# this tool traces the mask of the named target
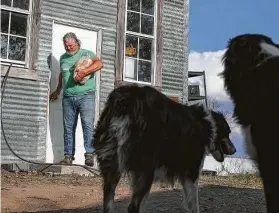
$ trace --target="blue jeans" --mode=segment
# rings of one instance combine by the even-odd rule
[[[94,91],[90,93],[76,96],[63,96],[62,104],[63,110],[63,114],[64,136],[64,155],[75,155],[75,136],[78,118],[79,113],[80,115],[83,132],[84,141],[84,145],[86,153],[93,153],[94,151],[93,146],[92,148],[94,129],[95,107],[95,96]]]

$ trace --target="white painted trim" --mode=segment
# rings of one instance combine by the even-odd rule
[[[25,66],[25,62],[21,61],[14,60],[4,59],[0,59],[1,66],[2,65],[11,65],[9,64],[13,63],[13,66],[17,66],[24,67]]]
[[[154,41],[153,43],[154,47],[153,45],[154,50],[153,59],[154,63],[153,66],[154,64],[153,71],[153,79],[151,79],[151,81],[153,80],[153,83],[156,87],[156,77],[157,61],[157,23],[158,7],[158,2],[159,1],[155,0],[154,5],[155,9],[154,7]]]
[[[124,64],[123,69],[122,71],[121,69],[122,75],[122,79],[125,80],[126,70],[126,61],[125,63],[126,57],[125,59],[126,55],[125,57],[126,47],[126,37],[127,21],[127,12],[128,4],[128,0],[126,0],[125,7],[125,13],[124,28],[124,35],[123,35],[124,37],[123,41],[124,43],[123,47],[124,49],[122,55],[123,53],[123,59],[122,63]]]
[[[131,12],[139,14],[142,14],[148,16],[154,16],[146,13],[140,12],[139,12],[127,9],[127,12]],[[140,1],[140,3],[141,3],[141,2]]]
[[[1,32],[2,35],[11,36],[19,38],[23,38],[25,39],[28,37],[26,36],[22,36],[13,34],[9,33],[11,34],[7,33],[3,33]],[[29,23],[28,21],[28,23],[27,26]],[[28,17],[28,19],[29,19],[29,18]]]
[[[0,58],[3,60],[8,60],[9,52],[9,48],[10,44],[9,40],[10,42],[10,35],[9,37],[11,25],[11,14],[9,11],[9,19],[8,30],[7,47],[6,54],[6,58],[4,59]],[[10,3],[13,4],[13,2]]]
[[[48,87],[47,100],[48,98],[47,105],[47,113],[46,117],[47,121],[47,130],[46,139],[45,144],[46,142],[45,158],[45,162],[48,163],[54,163],[54,155],[52,151],[52,147],[49,146],[52,146],[48,143],[51,139],[51,135],[50,120],[50,102],[49,97],[51,93],[50,89],[51,75],[51,70],[50,71],[49,69],[48,83]],[[51,35],[51,55],[53,50],[52,45],[53,40],[54,24],[54,20],[52,20]],[[50,69],[51,69],[52,65],[51,64],[52,62],[50,61]],[[50,155],[47,153],[51,153]],[[61,92],[63,91],[62,89]]]
[[[151,85],[151,83],[149,82],[138,81],[127,78],[125,78],[124,81],[126,82],[135,83],[147,85]]]
[[[31,35],[31,27],[32,19],[34,18],[33,16],[29,14],[27,19],[27,23],[26,40],[26,44],[25,61],[25,68],[29,68],[29,63],[28,63],[30,59],[30,55],[31,51],[30,47]],[[32,11],[33,2],[32,0],[29,0],[29,13],[30,13],[31,9]]]
[[[31,16],[32,10],[33,0],[29,0],[29,6],[28,10],[25,10],[17,8],[10,7],[3,5],[1,5],[1,9],[5,10],[9,12],[13,12],[22,14],[27,15],[27,17],[26,36],[24,36],[14,35],[10,33],[11,17],[11,13],[9,13],[9,20],[8,33],[1,33],[8,36],[7,47],[9,47],[9,40],[10,36],[21,38],[25,38],[26,40],[25,57],[24,61],[20,61],[7,59],[1,58],[1,64],[3,64],[6,62],[10,62],[19,64],[23,64],[25,68],[29,68],[28,65],[29,58],[30,54],[30,44],[31,36],[30,34],[32,15]],[[7,48],[7,53],[6,58],[8,58],[9,48]],[[11,4],[13,5],[13,0],[12,0]]]
[[[13,12],[25,14],[30,14],[30,9],[29,11],[27,10],[22,10],[24,9],[10,7],[3,5],[1,5],[1,9]],[[30,2],[33,0],[29,0]]]
[[[54,24],[59,24],[71,27],[80,28],[78,29],[88,30],[92,31],[97,32],[97,38],[96,53],[97,57],[101,58],[102,48],[102,42],[103,30],[99,28],[91,27],[91,28],[86,26],[82,24],[77,25],[77,24],[68,21],[54,20],[53,18],[52,23],[52,28],[51,30],[53,35]],[[97,71],[95,74],[96,89],[95,98],[95,117],[94,124],[95,126],[97,122],[99,117],[100,111],[100,79],[101,77],[100,72],[102,71]],[[47,111],[47,125],[46,146],[46,162],[51,163],[53,163],[53,155],[48,153],[53,153],[49,151],[52,150],[52,147],[49,147],[48,141],[51,139],[50,133],[50,131],[51,133],[49,121],[50,123],[50,111],[49,106],[50,108],[50,103],[48,100]],[[50,89],[51,71],[49,75],[48,98],[50,94]],[[52,46],[51,48],[51,53],[52,51]],[[63,93],[63,90],[60,92]]]
[[[126,30],[127,26],[127,12],[133,12],[135,11],[128,10],[128,1],[126,1],[125,10],[125,19],[124,21],[125,23],[124,28],[125,26],[124,35],[124,42],[123,61],[124,65],[123,68],[122,77],[123,81],[150,85],[156,85],[156,72],[157,62],[156,58],[157,54],[157,28],[158,0],[154,0],[154,15],[148,15],[154,17],[154,32],[153,36],[143,34],[129,31]],[[128,34],[140,37],[152,39],[153,40],[152,45],[153,52],[151,61],[152,63],[152,67],[151,67],[153,75],[151,75],[151,82],[144,82],[136,80],[132,80],[128,78],[125,78],[126,70],[126,65],[125,61],[126,57],[125,55],[126,39],[126,34]],[[141,12],[141,9],[140,12],[136,13],[141,14],[147,15],[146,14]],[[138,55],[136,59],[138,66],[139,57],[138,59]],[[140,1],[140,6],[141,8],[142,1]],[[140,20],[140,29],[141,27],[141,18]],[[137,74],[138,76],[138,71]]]
[[[101,70],[95,73],[96,93],[95,91],[95,116],[94,125],[95,127],[97,123],[100,115],[100,93],[101,75]],[[103,31],[101,28],[97,33],[97,52],[96,51],[97,57],[101,59],[102,51],[102,41]]]
[[[48,163],[54,163],[53,160],[54,160],[54,156],[53,152],[51,152],[52,149],[51,144],[48,143],[49,140],[51,140],[51,136],[50,119],[50,103],[49,99],[50,93],[51,92],[50,89],[51,74],[50,73],[48,80],[48,85],[47,100],[48,98],[47,105],[47,116],[46,114],[47,122],[47,131],[45,139],[46,139],[45,144],[46,142],[45,158],[45,162]],[[54,22],[52,25],[52,29],[53,31],[53,26]],[[51,153],[50,155],[47,153]],[[51,68],[51,65],[50,66]]]
[[[154,36],[149,35],[135,32],[129,31],[128,30],[124,33],[131,35],[142,37],[147,38],[154,39]]]
[[[139,59],[132,57],[126,56],[126,58],[140,61],[148,62],[152,62],[152,60],[140,59]]]

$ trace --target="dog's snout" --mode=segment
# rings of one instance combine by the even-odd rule
[[[224,154],[228,155],[232,155],[236,153],[236,149],[232,142],[229,138],[226,138],[222,140],[223,144],[222,142],[222,150]]]
[[[231,148],[231,155],[235,154],[236,153],[236,149],[233,145]]]

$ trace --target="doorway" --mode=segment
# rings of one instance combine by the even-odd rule
[[[58,78],[60,70],[59,67],[59,61],[60,57],[65,51],[62,39],[64,35],[68,32],[72,32],[76,34],[78,39],[80,39],[81,43],[81,48],[85,48],[92,51],[100,58],[102,31],[94,31],[64,24],[53,22],[52,41],[52,48],[50,64],[51,73],[50,84],[50,94],[56,89],[58,82]],[[62,106],[62,98],[63,90],[57,100],[49,103],[48,121],[47,142],[46,161],[49,163],[54,163],[58,162],[63,159],[64,155],[64,141],[63,137],[64,131],[63,127]],[[78,120],[76,132],[76,151],[74,164],[84,165],[84,155],[85,151],[83,143],[83,133],[80,118],[79,116]],[[99,111],[100,103],[99,105],[100,95],[100,72],[96,72],[95,75],[96,86],[95,103],[95,125],[99,117]]]

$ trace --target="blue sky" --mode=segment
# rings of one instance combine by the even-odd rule
[[[215,51],[225,48],[228,38],[232,37],[238,34],[247,33],[264,33],[272,37],[274,41],[279,42],[279,0],[213,0],[209,1],[201,0],[190,0],[190,49],[201,52],[202,51]]]
[[[205,70],[207,86],[208,96],[213,97],[220,103],[220,110],[232,112],[233,106],[229,98],[223,88],[223,81],[216,75],[222,71],[221,58],[227,45],[228,39],[240,34],[247,33],[261,33],[271,37],[275,42],[279,43],[279,0],[270,0],[266,1],[260,0],[214,0],[210,1],[200,0],[190,0],[190,27],[189,44],[190,48],[189,63],[189,70],[193,70],[198,71]],[[245,153],[243,146],[243,138],[239,127],[234,125],[233,130],[232,139],[237,149],[236,156],[244,157]],[[201,86],[201,92],[203,92],[203,81],[199,78],[194,79],[190,79],[190,83],[199,83]]]

